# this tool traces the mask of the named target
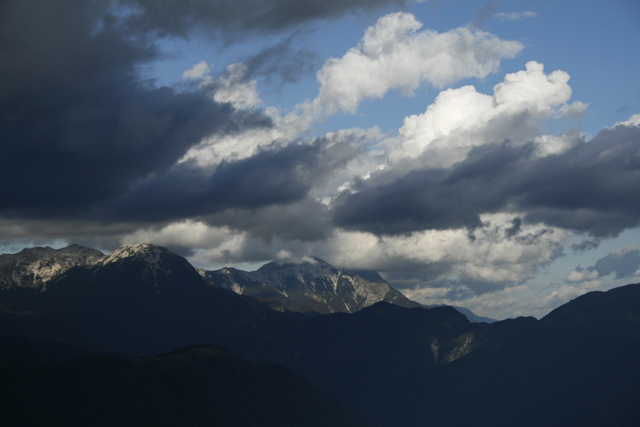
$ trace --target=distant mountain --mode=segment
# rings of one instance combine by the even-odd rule
[[[244,335],[260,334],[259,325],[268,325],[282,316],[265,305],[227,290],[215,287],[203,279],[187,260],[161,247],[147,244],[123,246],[92,265],[78,265],[50,279],[44,292],[34,289],[0,291],[0,334],[28,337],[37,341],[57,341],[75,344],[90,350],[103,350],[120,351],[144,355],[151,355],[199,342],[214,342],[232,348],[234,343],[242,344]]]
[[[640,334],[632,329],[624,333],[591,329],[589,333],[558,332],[549,324],[531,317],[513,319],[492,323],[471,323],[455,309],[447,306],[429,309],[408,309],[381,302],[352,314],[339,313],[309,318],[293,324],[285,324],[258,352],[247,355],[265,363],[279,363],[302,375],[350,409],[366,414],[383,426],[419,427],[424,425],[489,427],[510,426],[637,426],[640,419],[640,365],[636,362],[640,349]],[[623,292],[626,296],[621,316],[605,293],[595,293],[594,298],[602,300],[592,306],[609,305],[608,314],[597,315],[600,320],[626,318],[635,323],[633,307],[640,307],[640,285],[633,285]],[[567,313],[575,312],[578,317],[566,316],[569,325],[590,312],[579,308],[583,303],[578,299],[556,310]]]
[[[260,284],[290,299],[278,304],[293,304],[298,294],[336,310],[343,304],[354,313],[337,312],[320,316],[307,316],[291,311],[278,312],[245,293],[241,295],[205,280],[185,259],[154,245],[127,245],[91,265],[77,265],[50,279],[43,288],[11,287],[0,289],[0,335],[63,343],[49,345],[60,361],[77,351],[63,344],[74,344],[90,351],[126,352],[146,357],[199,343],[221,345],[246,358],[265,365],[281,365],[306,379],[352,412],[372,420],[381,427],[421,427],[425,425],[551,427],[640,426],[640,326],[640,284],[587,294],[558,308],[541,320],[529,317],[490,323],[472,323],[453,307],[407,308],[381,301],[357,310],[354,301],[364,306],[368,296],[384,297],[384,291],[361,294],[355,284],[375,281],[376,277],[368,272],[365,277],[333,267],[318,260],[299,265],[271,263],[259,270]],[[250,289],[256,283],[255,276],[228,269],[229,283]],[[11,360],[42,360],[43,352],[28,357],[29,343],[10,347]],[[127,398],[116,404],[124,412],[132,410]],[[2,396],[15,392],[2,387],[10,383],[0,379]],[[29,379],[33,372],[26,367],[21,378]],[[176,390],[184,390],[177,379]],[[319,301],[310,294],[323,296]],[[99,364],[90,369],[101,371]]]
[[[558,332],[586,334],[604,333],[625,336],[640,337],[640,284],[633,284],[612,289],[605,292],[596,291],[587,293],[556,309],[540,320],[548,328]]]
[[[499,321],[492,318],[477,315],[467,308],[463,307],[455,306],[451,306],[461,313],[466,316],[469,321],[473,323],[493,323]]]
[[[468,320],[473,323],[490,323],[497,322],[498,320],[491,318],[477,315],[467,308],[458,306],[451,306],[452,307],[467,317]],[[449,305],[443,304],[438,305],[431,305],[426,307],[432,308],[445,306]]]
[[[381,301],[387,302],[404,307],[420,307],[419,303],[410,300],[393,288],[375,272],[363,272],[362,274],[337,268],[318,258],[312,257],[301,263],[288,263],[272,262],[251,273],[233,268],[225,268],[215,271],[198,270],[206,280],[220,287],[232,290],[239,294],[263,300],[276,301],[288,310],[306,313],[315,312],[323,314],[338,312],[352,313]]]
[[[17,254],[0,254],[0,288],[15,287],[29,287],[36,288],[44,285],[55,276],[61,274],[70,268],[79,265],[92,265],[105,255],[100,251],[77,245],[71,245],[58,250],[48,247],[25,248]]]
[[[196,426],[213,425],[221,427],[287,427],[310,426],[363,427],[362,423],[333,400],[297,375],[282,367],[256,364],[216,346],[195,345],[154,357],[130,361],[103,355],[94,355],[42,366],[32,365],[0,365],[0,384],[4,392],[0,404],[0,425],[7,427],[44,425],[49,426]]]

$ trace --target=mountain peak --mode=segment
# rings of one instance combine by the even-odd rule
[[[54,249],[50,247],[40,247],[26,248],[15,254],[6,254],[0,255],[0,287],[10,287],[14,286],[27,287],[38,287],[44,285],[54,277],[77,265],[91,265],[103,257],[103,253],[97,250],[77,245],[71,245],[61,249]]]
[[[161,254],[162,255],[170,252],[162,247],[147,243],[143,243],[139,244],[126,244],[115,250],[101,260],[100,264],[105,265],[116,262],[120,262],[126,259],[140,259],[150,264],[154,264],[160,261]]]
[[[380,301],[385,301],[403,306],[413,307],[421,305],[409,300],[396,290],[392,288],[376,273],[368,272],[374,281],[334,266],[317,257],[306,257],[298,260],[274,261],[266,264],[256,271],[249,272],[233,269],[224,269],[216,271],[204,271],[200,274],[210,282],[243,295],[270,300],[279,301],[286,308],[293,311],[326,313],[335,312],[353,312]]]

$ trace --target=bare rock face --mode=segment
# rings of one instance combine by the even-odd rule
[[[80,265],[92,265],[105,256],[101,251],[77,245],[71,245],[61,249],[53,249],[49,247],[38,247],[24,249],[18,253],[0,255],[0,288],[19,287],[39,288],[44,286],[53,278],[63,273],[72,267]]]
[[[327,313],[338,312],[352,313],[381,301],[405,307],[417,307],[421,305],[410,300],[393,288],[377,274],[360,274],[337,268],[313,256],[301,263],[282,263],[274,262],[267,264],[254,272],[247,272],[231,268],[225,268],[215,271],[199,270],[200,274],[207,280],[220,287],[232,290],[239,294],[265,300],[278,301],[291,311]]]

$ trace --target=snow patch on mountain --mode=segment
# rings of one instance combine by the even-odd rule
[[[160,255],[163,250],[162,248],[146,243],[140,244],[126,244],[115,250],[101,260],[101,265],[106,265],[112,263],[122,262],[124,260],[133,258],[140,259],[149,264],[156,264],[160,262]]]

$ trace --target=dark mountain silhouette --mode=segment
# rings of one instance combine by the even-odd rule
[[[622,336],[635,337],[640,336],[640,286],[636,284],[624,286],[604,292],[591,292],[581,296],[551,312],[541,320],[541,323],[557,332],[561,332],[585,334],[608,333]]]
[[[590,307],[583,306],[583,299],[595,299],[592,307],[600,307],[597,318],[607,324],[621,326],[626,332],[616,334],[612,332],[617,326],[601,331],[596,327],[576,333],[557,331],[546,322],[527,317],[488,324],[473,324],[452,308],[408,309],[380,303],[353,314],[335,314],[307,319],[292,325],[273,338],[265,361],[281,363],[299,373],[352,409],[361,411],[385,426],[451,425],[456,426],[569,426],[588,425],[606,414],[618,413],[620,425],[634,425],[638,420],[640,368],[636,360],[640,350],[640,335],[622,323],[611,321],[623,318],[633,324],[640,302],[640,285],[632,285],[620,289],[586,296],[559,308],[548,316],[552,318],[563,313],[572,313],[578,319],[588,316]],[[565,315],[566,324],[576,323],[570,315]]]
[[[8,288],[1,291],[0,333],[11,336],[75,344],[92,351],[122,352],[148,356],[198,343],[217,344],[258,363],[281,365],[297,373],[353,412],[376,422],[380,427],[457,426],[590,426],[607,421],[622,426],[638,425],[640,385],[640,329],[638,325],[640,302],[640,284],[588,294],[560,307],[541,320],[521,318],[492,323],[472,323],[452,307],[408,308],[381,301],[353,313],[338,313],[309,317],[297,313],[276,311],[252,298],[215,286],[203,279],[185,259],[152,245],[125,246],[92,265],[76,266],[48,281],[45,292],[32,288]]]
[[[131,361],[104,355],[86,356],[68,361],[41,365],[0,365],[0,383],[6,392],[0,402],[0,424],[7,427],[43,425],[52,426],[199,426],[209,425],[235,427],[284,427],[313,426],[362,427],[362,423],[325,394],[320,392],[299,376],[282,367],[260,365],[234,355],[221,347],[196,345],[158,356]]]
[[[92,350],[110,350],[146,355],[151,355],[200,342],[211,342],[234,347],[234,343],[243,344],[250,336],[260,335],[262,328],[287,316],[253,300],[210,285],[197,272],[185,259],[162,248],[150,245],[131,245],[123,247],[90,266],[75,266],[48,282],[46,291],[22,288],[1,293],[5,308],[0,318],[0,333],[12,336],[22,336],[39,341],[55,341],[71,343]]]

